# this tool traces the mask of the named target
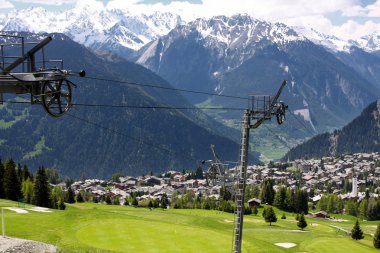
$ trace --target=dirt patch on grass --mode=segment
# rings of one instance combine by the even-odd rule
[[[55,253],[57,250],[55,246],[39,242],[29,240],[19,239],[20,238],[4,237],[0,236],[0,252],[9,253]]]

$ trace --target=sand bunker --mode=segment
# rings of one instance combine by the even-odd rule
[[[12,211],[13,211],[17,213],[23,214],[28,213],[28,211],[24,209],[19,208],[15,208],[7,207],[9,208],[4,208]]]
[[[296,244],[292,243],[284,242],[286,243],[275,243],[275,245],[280,247],[287,248],[291,248],[296,246]]]
[[[53,211],[51,211],[47,208],[41,207],[35,207],[27,209],[29,210],[37,212],[42,212],[49,213]]]

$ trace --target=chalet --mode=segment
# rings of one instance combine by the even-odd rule
[[[261,204],[261,200],[257,198],[253,198],[249,200],[248,199],[248,204],[250,208],[259,207]]]
[[[318,212],[313,214],[313,217],[316,218],[329,218],[328,214],[326,214],[328,213],[324,211],[320,211]]]

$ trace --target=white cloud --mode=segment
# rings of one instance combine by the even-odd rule
[[[14,5],[10,2],[6,0],[0,0],[0,9],[7,9],[14,8]]]
[[[50,5],[54,5],[59,6],[65,4],[74,3],[78,2],[75,0],[12,0],[16,2],[21,2],[31,4],[35,4]]]
[[[334,34],[339,37],[346,39],[358,39],[366,35],[372,34],[377,32],[378,34],[380,31],[380,23],[376,23],[370,20],[362,24],[352,20],[350,20],[343,24],[344,25],[332,27],[330,31],[330,33]]]
[[[363,7],[359,5],[355,5],[347,8],[342,11],[343,16],[352,17],[380,17],[380,0],[378,0],[372,4]]]

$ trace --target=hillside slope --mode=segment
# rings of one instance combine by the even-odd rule
[[[47,116],[39,105],[4,104],[0,109],[0,154],[3,159],[11,157],[34,167],[41,165],[58,168],[63,175],[105,178],[118,171],[131,175],[138,175],[152,171],[160,171],[170,169],[189,169],[198,166],[197,161],[211,158],[210,144],[214,144],[221,158],[232,160],[236,159],[238,151],[237,143],[221,135],[221,131],[229,131],[228,129],[219,127],[220,131],[216,130],[214,121],[198,110],[177,110],[121,108],[75,106],[69,110],[69,114],[57,119]],[[167,87],[171,87],[167,82],[147,69],[127,61],[108,62],[97,57],[85,48],[61,34],[53,34],[54,40],[46,48],[46,54],[53,59],[63,58],[66,67],[74,70],[85,69],[90,77],[120,80],[148,84],[157,84]],[[98,80],[71,78],[77,85],[73,92],[74,103],[100,105],[155,106],[194,107],[177,92],[140,86],[128,86]],[[42,37],[29,35],[29,39],[37,40]]]
[[[316,136],[308,141],[290,150],[283,158],[292,160],[300,158],[311,157],[334,156],[348,153],[365,152],[372,152],[380,150],[380,99],[366,107],[360,115],[347,125],[340,130],[337,130],[332,133],[326,133]]]

